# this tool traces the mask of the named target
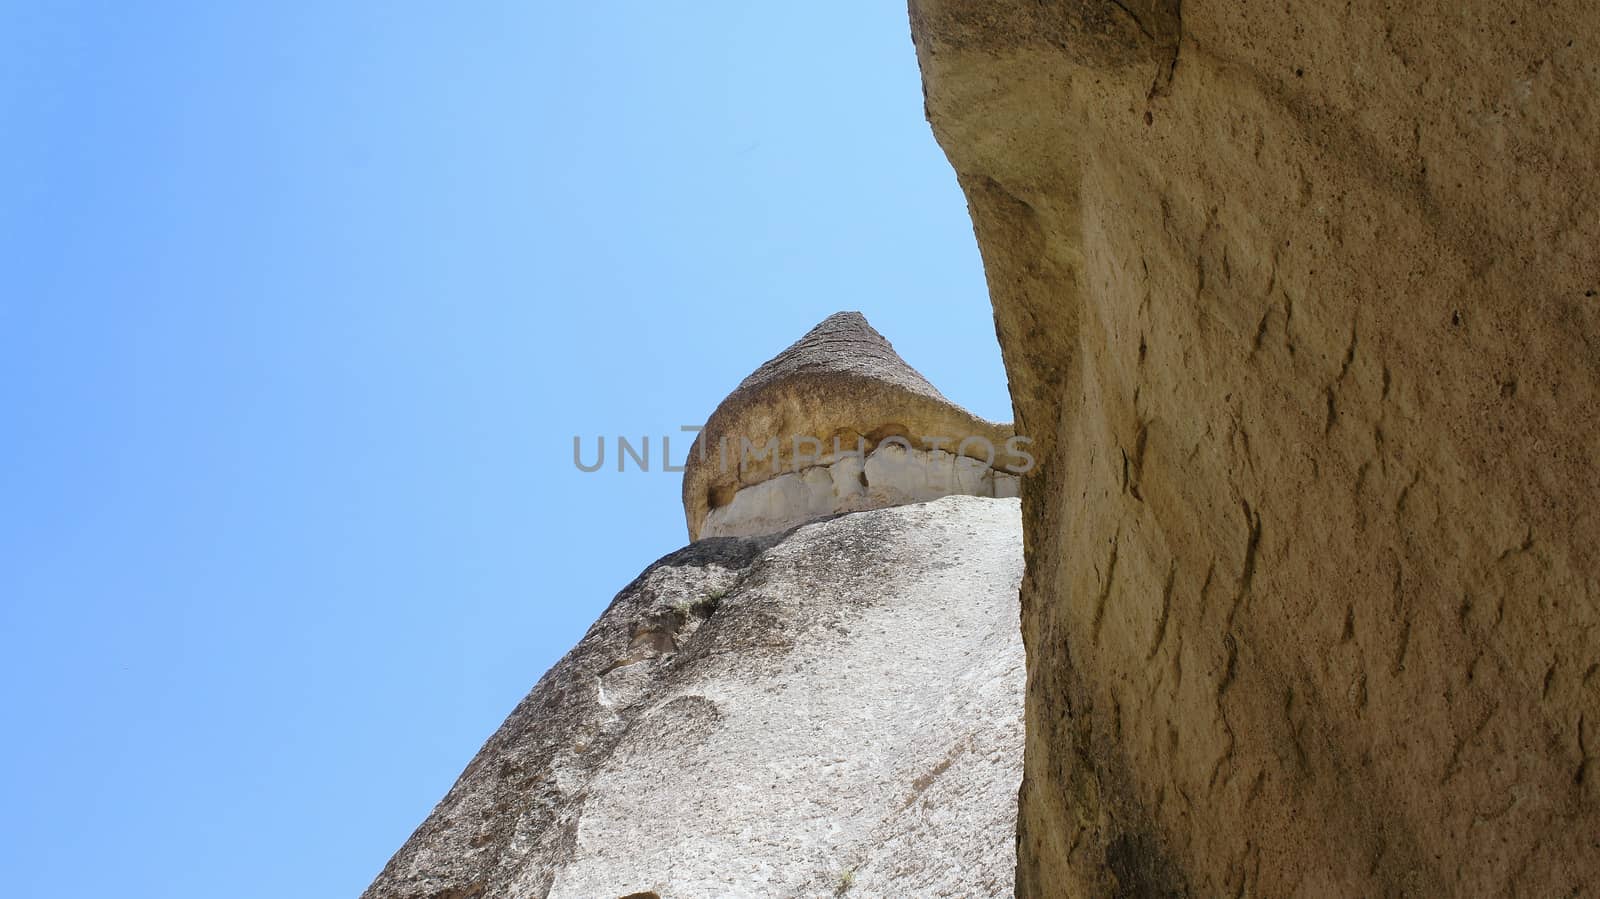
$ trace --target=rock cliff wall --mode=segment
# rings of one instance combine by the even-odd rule
[[[930,120],[965,189],[987,274],[1020,432],[1034,438],[1041,465],[1023,483],[1026,556],[1022,626],[1030,664],[1018,890],[1020,895],[1457,896],[1587,894],[1600,878],[1600,257],[1600,21],[1589,2],[1331,3],[1324,2],[911,0],[910,11]]]

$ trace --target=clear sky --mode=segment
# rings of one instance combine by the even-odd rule
[[[0,1],[0,629],[5,738],[0,744],[0,858],[8,895],[32,897],[353,897],[381,868],[516,702],[644,565],[686,541],[676,474],[579,473],[570,461],[574,434],[658,436],[700,421],[745,374],[832,311],[858,308],[944,393],[986,417],[1011,417],[975,242],[956,181],[927,128],[903,4],[838,0],[808,3],[255,2]]]

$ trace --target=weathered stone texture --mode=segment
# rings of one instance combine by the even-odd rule
[[[952,496],[934,502],[845,515],[766,538],[708,538],[663,558],[622,591],[579,644],[543,677],[366,892],[367,899],[600,899],[653,894],[664,899],[833,895],[960,897],[1009,895],[1013,889],[1017,784],[1021,769],[1023,665],[1016,596],[1022,568],[1019,500]]]
[[[988,468],[1005,468],[1022,459],[1008,453],[1012,427],[981,419],[947,399],[897,354],[890,343],[856,311],[833,314],[750,375],[712,412],[690,451],[683,480],[683,502],[691,541],[707,535],[740,535],[775,520],[786,526],[817,517],[817,512],[833,513],[883,507],[943,495],[934,488],[942,473],[930,470],[914,490],[876,488],[837,490],[820,482],[838,472],[813,471],[816,490],[803,490],[801,484],[780,485],[746,496],[739,509],[732,508],[741,493],[781,478],[794,478],[839,461],[841,453],[858,453],[863,460],[884,444],[932,453],[962,454]],[[963,487],[953,472],[943,479],[946,493]],[[992,477],[987,495],[996,495]],[[704,532],[708,517],[715,526]]]
[[[1021,895],[1477,896],[1586,894],[1600,876],[1600,376],[1600,19],[1589,2],[1325,3],[911,0],[911,16],[931,123],[968,196],[1014,398],[1018,432],[1034,437],[1042,465],[1023,485],[1027,562],[1022,619],[1030,666],[1018,888]]]

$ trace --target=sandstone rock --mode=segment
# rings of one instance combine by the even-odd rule
[[[984,261],[1020,432],[1035,438],[1040,467],[1023,481],[1027,557],[1022,619],[1030,666],[1018,889],[1021,895],[1579,896],[1600,883],[1600,419],[1600,108],[1600,17],[1583,1],[1476,0],[1447,4],[1102,0],[911,0],[911,16],[930,120],[965,189]]]
[[[1016,597],[1022,567],[1019,501],[953,496],[933,502],[838,517],[765,538],[706,538],[657,562],[620,593],[580,643],[544,677],[478,754],[443,800],[364,894],[369,899],[428,899],[657,896],[667,899],[857,895],[955,897],[1010,895],[1014,868],[1015,794],[1021,768],[1022,656]]]
[[[1012,472],[1027,468],[1026,449],[1007,442],[1013,435],[1009,425],[988,422],[949,401],[897,355],[890,344],[858,312],[840,312],[828,318],[744,380],[713,412],[691,449],[684,476],[683,497],[690,537],[772,532],[828,514],[895,505],[959,492],[990,496],[1016,495]],[[882,447],[897,448],[906,454],[877,453]],[[971,471],[971,461],[996,472]],[[969,464],[957,467],[954,456],[964,456]],[[890,478],[873,482],[878,471]]]

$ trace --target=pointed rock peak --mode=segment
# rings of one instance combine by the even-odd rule
[[[856,311],[842,311],[829,316],[789,347],[762,365],[739,385],[734,395],[789,376],[831,374],[845,375],[880,381],[943,400],[943,395],[918,372],[901,358],[888,339],[872,327],[864,315]]]
[[[892,345],[856,311],[831,314],[792,345],[757,368],[716,408],[697,438],[685,467],[683,497],[690,538],[770,533],[833,514],[917,502],[951,494],[1015,495],[1015,476],[1003,471],[1011,428],[978,418],[950,401],[896,353]],[[886,469],[892,456],[896,469]]]

